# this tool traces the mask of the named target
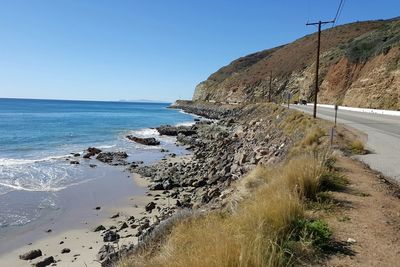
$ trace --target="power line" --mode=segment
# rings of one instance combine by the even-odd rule
[[[341,0],[339,4],[338,8],[336,12],[335,19],[334,17],[332,26],[333,28],[336,23],[338,19],[339,18],[344,6],[345,2],[345,0]]]

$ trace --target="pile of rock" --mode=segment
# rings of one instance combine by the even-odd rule
[[[119,152],[102,152],[97,155],[96,159],[104,163],[105,163],[112,165],[126,165],[130,164],[124,159],[128,158],[128,156],[126,152],[121,152],[117,151]]]

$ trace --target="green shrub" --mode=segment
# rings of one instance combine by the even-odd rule
[[[306,243],[310,243],[314,246],[323,249],[328,245],[330,241],[332,236],[332,232],[324,221],[319,219],[318,220],[300,219],[295,222],[295,231],[293,236],[296,240],[300,240]]]

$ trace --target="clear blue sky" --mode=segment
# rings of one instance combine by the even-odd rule
[[[144,0],[12,0],[6,1],[0,0],[0,97],[108,100],[141,99],[174,100],[180,98],[190,99],[195,86],[219,68],[240,56],[289,42],[314,31],[314,27],[305,27],[306,20],[329,19],[334,17],[339,0],[279,0]],[[400,0],[346,0],[339,24],[360,20],[393,18],[400,15]]]

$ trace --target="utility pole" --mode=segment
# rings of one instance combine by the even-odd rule
[[[319,89],[318,75],[319,73],[319,65],[320,47],[321,29],[321,25],[325,24],[334,23],[335,21],[333,20],[331,21],[320,21],[313,23],[309,23],[305,24],[308,26],[313,25],[318,25],[318,33],[317,50],[316,69],[315,77],[315,81],[314,100],[314,104],[313,117],[316,118],[317,108],[317,96]]]
[[[270,73],[269,86],[268,101],[269,102],[271,102],[272,86],[272,70]]]

